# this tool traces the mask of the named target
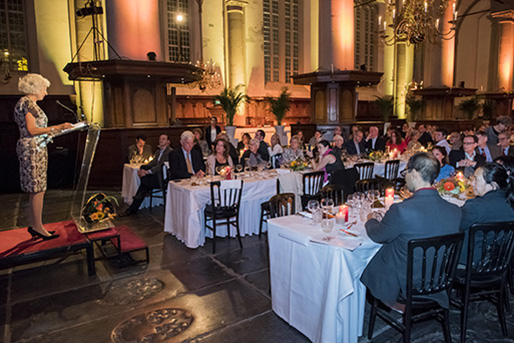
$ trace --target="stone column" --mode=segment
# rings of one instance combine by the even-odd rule
[[[512,91],[513,87],[514,57],[514,10],[509,10],[493,13],[492,12],[492,17],[498,20],[499,28],[498,64],[497,81],[497,88],[498,88],[505,92]]]

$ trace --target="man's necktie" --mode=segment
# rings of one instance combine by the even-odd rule
[[[187,163],[187,172],[191,174],[194,174],[193,171],[191,163],[191,158],[190,160],[191,156],[189,151],[187,154],[186,165]]]
[[[486,158],[487,157],[486,154],[485,149],[481,149],[481,155]]]

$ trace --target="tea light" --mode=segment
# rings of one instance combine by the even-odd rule
[[[458,172],[456,175],[456,179],[460,181],[463,181],[464,179],[464,174],[463,176],[462,172]]]
[[[394,188],[387,188],[385,192],[386,199],[388,197],[390,197],[394,198]]]
[[[348,217],[349,209],[347,205],[342,205],[339,207],[339,211],[336,215],[336,223],[339,224],[343,225],[348,221]]]

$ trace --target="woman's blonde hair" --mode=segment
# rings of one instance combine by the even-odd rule
[[[39,93],[42,89],[50,87],[50,81],[39,74],[33,73],[29,73],[24,76],[19,78],[18,87],[19,91],[23,92],[25,94],[35,94]]]

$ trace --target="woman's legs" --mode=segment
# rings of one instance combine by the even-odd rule
[[[43,226],[42,219],[42,213],[44,196],[45,192],[41,192],[35,193],[30,193],[29,202],[30,226],[36,231],[41,234],[45,236],[50,236],[50,235]]]

